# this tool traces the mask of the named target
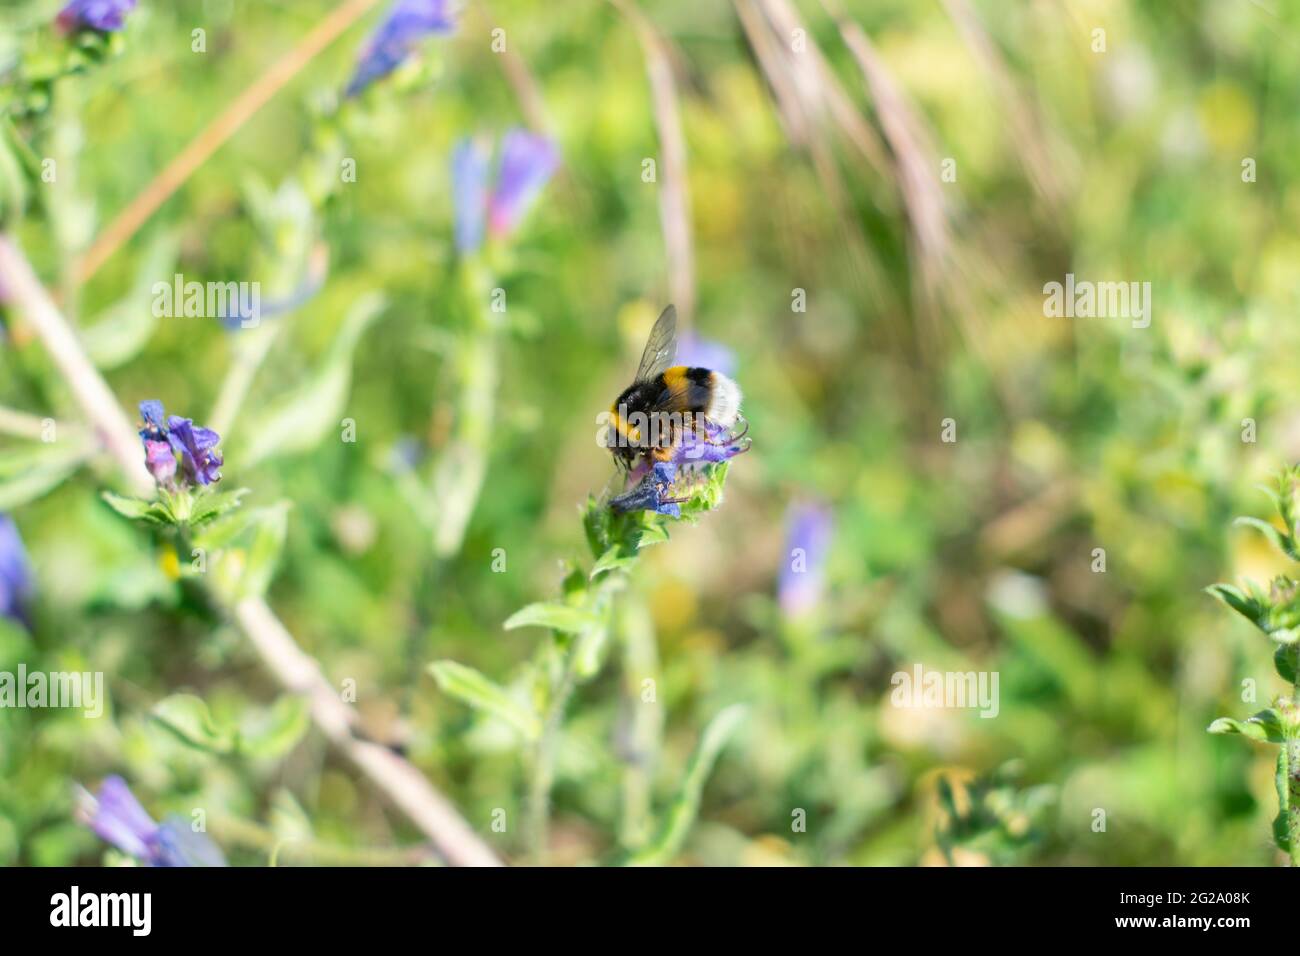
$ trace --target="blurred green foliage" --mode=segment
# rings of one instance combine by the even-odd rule
[[[1145,865],[1272,864],[1273,752],[1203,733],[1219,714],[1241,713],[1244,680],[1266,701],[1284,687],[1247,623],[1226,618],[1201,589],[1213,581],[1270,580],[1284,565],[1232,515],[1261,511],[1253,486],[1300,455],[1300,415],[1293,403],[1300,209],[1300,9],[1283,3],[845,3],[905,105],[883,100],[820,5],[797,4],[807,37],[890,162],[877,169],[829,114],[788,106],[803,82],[757,55],[737,6],[665,0],[642,9],[671,45],[685,142],[698,297],[693,329],[733,349],[755,448],[732,466],[724,506],[645,555],[619,601],[615,645],[603,670],[575,689],[555,751],[549,857],[556,863],[604,862],[650,838],[647,813],[687,801],[696,826],[667,835],[656,863],[861,865],[936,862]],[[614,4],[469,3],[459,31],[342,112],[333,108],[364,34],[354,27],[257,113],[87,284],[75,264],[97,234],[203,126],[335,5],[143,0],[119,45],[55,85],[36,116],[14,109],[16,135],[59,173],[34,191],[16,231],[128,409],[148,397],[206,423],[233,361],[264,350],[251,384],[223,406],[226,483],[251,489],[245,508],[292,502],[269,602],[334,683],[352,682],[366,732],[405,751],[504,857],[524,860],[528,762],[509,720],[465,707],[427,665],[451,659],[507,688],[530,668],[537,644],[502,624],[521,606],[553,598],[586,545],[578,507],[614,474],[593,422],[626,383],[668,288],[658,184],[642,181],[642,159],[660,155],[655,110],[638,35]],[[244,825],[347,849],[411,844],[417,835],[295,718],[231,628],[187,584],[174,556],[103,503],[110,466],[43,461],[40,494],[12,509],[36,567],[34,630],[0,623],[0,670],[105,670],[111,701],[100,721],[62,710],[0,710],[0,863],[96,862],[104,847],[72,818],[73,785],[121,772],[155,816],[205,807],[233,863],[266,863],[269,850]],[[565,165],[492,273],[509,305],[493,329],[479,327],[454,264],[448,154],[457,138],[526,122],[518,83],[535,92]],[[437,551],[427,483],[463,420],[467,358],[490,337],[496,383],[481,485],[457,547]],[[148,317],[148,288],[176,271],[201,281],[261,281],[270,297],[296,290],[323,244],[329,275],[309,302],[252,330],[229,331],[213,320]],[[775,602],[788,504],[810,496],[830,503],[836,522],[824,601],[793,620]],[[76,423],[78,409],[19,315],[7,310],[0,354],[0,405]],[[1000,715],[891,707],[890,674],[925,667],[1000,673]],[[1066,275],[1153,284],[1153,322],[1043,316],[1043,286]],[[916,240],[920,189],[904,177],[889,130],[909,103],[924,140],[948,240],[932,247]],[[0,75],[48,34],[57,3],[0,6]],[[705,783],[692,756],[717,714],[742,715]],[[0,481],[32,474],[33,442],[1,436]],[[238,729],[257,725],[263,746],[237,746]],[[505,27],[509,59],[490,49],[493,27]]]

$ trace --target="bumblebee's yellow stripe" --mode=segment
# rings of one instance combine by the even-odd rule
[[[623,417],[618,410],[618,405],[614,404],[610,409],[613,419],[613,423],[616,430],[626,440],[635,442],[639,440],[639,429],[630,429],[628,423]]]
[[[687,366],[676,366],[666,369],[663,373],[664,384],[675,398],[685,393],[689,386],[687,375]]]

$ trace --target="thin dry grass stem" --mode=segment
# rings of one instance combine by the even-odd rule
[[[1032,187],[1047,206],[1050,214],[1055,220],[1062,216],[1067,206],[1070,189],[1062,179],[1063,173],[1072,179],[1068,171],[1074,167],[1073,157],[1068,155],[1060,143],[1048,144],[1044,128],[1035,108],[1016,82],[992,40],[967,0],[943,0],[944,6],[967,45],[989,77],[999,98],[1005,107],[1014,143],[1013,153],[1020,159]]]
[[[39,416],[0,406],[0,434],[6,434],[15,437],[39,441],[44,439],[47,433],[47,422],[52,422],[55,434],[66,436],[72,435],[81,436],[82,432],[80,426],[55,421],[51,418]]]
[[[745,34],[776,99],[778,117],[784,128],[788,139],[794,144],[806,148],[810,137],[810,131],[791,78],[783,63],[783,54],[760,11],[753,0],[734,0],[733,4]]]
[[[857,111],[824,61],[813,40],[808,36],[800,53],[782,39],[802,27],[794,9],[780,0],[733,0],[737,15],[777,100],[778,111],[792,143],[807,150],[835,215],[838,234],[856,268],[848,275],[858,297],[879,303],[882,313],[897,312],[901,307],[897,293],[868,245],[861,224],[839,172],[829,133],[835,129],[856,147],[884,183],[893,185],[894,169],[874,130]],[[869,197],[879,206],[876,190],[870,190]]]
[[[801,96],[816,122],[824,124],[826,116],[859,152],[878,175],[887,180],[894,174],[886,148],[880,138],[846,92],[815,42],[802,23],[795,8],[786,0],[760,0],[776,37],[792,37],[796,30],[804,30],[805,49],[797,54],[793,48],[778,40],[777,47],[786,55],[787,63]]]
[[[743,30],[775,99],[777,116],[791,144],[808,152],[827,198],[837,215],[835,224],[841,240],[861,269],[850,277],[859,293],[868,288],[879,302],[893,298],[892,291],[876,263],[867,250],[861,229],[852,216],[848,197],[839,176],[832,153],[810,116],[787,60],[787,49],[779,42],[756,0],[734,0],[733,4]],[[780,230],[781,235],[789,234],[788,230]]]
[[[274,63],[202,130],[188,144],[117,216],[102,232],[79,262],[76,271],[80,282],[88,281],[113,254],[126,243],[172,194],[281,89],[313,59],[375,5],[380,0],[347,0],[329,14],[291,50]]]
[[[547,133],[551,126],[540,86],[527,63],[511,43],[507,43],[498,56],[507,81],[515,95],[526,123],[534,132]],[[490,7],[481,0],[472,7],[479,22],[489,30],[500,22],[493,15]]]
[[[262,597],[247,597],[228,609],[266,668],[284,690],[307,697],[314,723],[335,748],[381,791],[430,839],[439,852],[453,865],[499,865],[499,860],[444,796],[435,789],[415,767],[385,747],[354,737],[355,714],[323,673],[318,662],[303,651]],[[138,434],[108,386],[85,353],[73,330],[39,281],[24,254],[9,236],[0,235],[0,282],[10,300],[43,341],[81,409],[127,477],[135,494],[151,497],[155,492],[154,481],[146,469]]]
[[[909,224],[909,243],[918,266],[913,298],[923,314],[932,346],[942,337],[938,313],[950,287],[956,287],[951,272],[951,244],[946,197],[939,179],[939,161],[926,125],[876,52],[873,44],[859,25],[846,19],[829,2],[823,4],[835,20],[842,38],[861,70],[885,138],[894,156],[897,183]]]
[[[26,256],[11,237],[0,234],[0,280],[10,301],[42,342],[102,444],[122,466],[132,490],[139,494],[153,494],[154,482],[146,469],[137,432],[122,412],[113,394],[82,348],[73,330],[64,319],[35,274]]]
[[[323,674],[318,663],[299,648],[288,631],[263,599],[255,597],[242,600],[234,609],[234,616],[261,656],[264,664],[284,688],[307,695],[313,719],[320,731],[354,767],[373,782],[432,842],[449,864],[461,866],[498,866],[500,862],[453,806],[414,766],[383,745],[360,739],[353,734],[355,716]]]
[[[218,840],[242,846],[265,853],[274,865],[357,866],[395,867],[400,866],[419,866],[439,862],[427,846],[395,848],[389,847],[358,847],[328,843],[313,839],[286,839],[271,829],[237,818],[221,816],[209,820],[210,831]]]
[[[696,297],[695,272],[685,138],[681,123],[678,93],[667,41],[631,0],[610,0],[633,25],[644,53],[661,153],[659,200],[660,219],[665,242],[670,299],[677,307],[681,326],[687,329],[693,320]]]
[[[925,270],[930,279],[937,280],[949,253],[951,238],[948,226],[947,201],[940,186],[938,159],[925,124],[877,54],[872,44],[859,25],[837,17],[837,24],[845,43],[860,67],[875,105],[882,129],[896,160],[899,185],[914,237],[924,258]]]

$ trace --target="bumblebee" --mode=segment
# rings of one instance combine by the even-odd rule
[[[705,368],[674,365],[677,347],[675,306],[669,305],[660,315],[652,329],[633,382],[617,397],[610,410],[610,422],[604,434],[604,443],[621,467],[630,470],[642,454],[651,461],[666,461],[672,457],[674,447],[684,430],[703,429],[703,418],[715,426],[730,429],[738,422],[742,395],[739,387],[732,379],[718,371]]]

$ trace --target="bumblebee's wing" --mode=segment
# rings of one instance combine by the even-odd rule
[[[676,354],[676,313],[675,306],[669,304],[660,315],[651,331],[635,377],[635,383],[649,381],[672,365]]]

